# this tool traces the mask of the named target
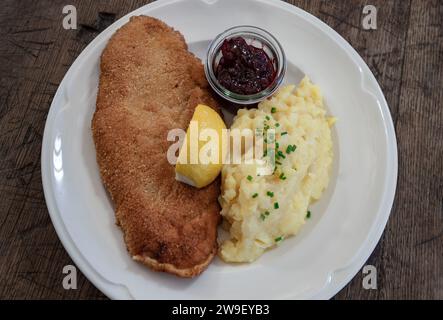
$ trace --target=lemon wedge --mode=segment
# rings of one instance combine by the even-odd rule
[[[226,141],[223,137],[226,126],[219,114],[213,109],[205,105],[200,104],[196,108],[187,131],[186,138],[180,150],[175,169],[177,180],[188,184],[201,189],[214,181],[220,173],[226,152]]]

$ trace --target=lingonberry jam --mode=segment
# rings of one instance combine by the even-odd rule
[[[258,93],[270,86],[275,78],[276,72],[273,63],[265,51],[252,45],[248,45],[245,39],[240,36],[224,40],[221,48],[222,56],[218,64],[215,69],[215,76],[221,85],[230,91],[238,94],[249,95]]]

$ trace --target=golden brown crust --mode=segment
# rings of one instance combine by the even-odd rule
[[[176,181],[174,167],[167,162],[166,154],[171,142],[166,141],[169,129],[180,128],[186,130],[197,103],[205,103],[218,110],[217,102],[212,98],[200,60],[188,52],[183,36],[159,20],[149,17],[134,17],[113,36],[102,54],[100,82],[96,110],[92,122],[92,130],[102,179],[114,202],[117,222],[124,232],[124,238],[129,252],[133,258],[158,271],[165,271],[184,277],[190,277],[200,274],[211,261],[217,250],[217,227],[220,217],[217,199],[219,192],[219,179],[208,187],[199,190]]]
[[[134,256],[133,259],[142,263],[146,265],[152,269],[156,271],[163,272],[167,272],[178,275],[182,277],[193,277],[203,272],[212,260],[217,252],[217,247],[215,246],[213,251],[211,255],[209,255],[207,259],[200,264],[194,266],[190,268],[180,269],[174,265],[167,263],[159,263],[158,261],[147,256]]]

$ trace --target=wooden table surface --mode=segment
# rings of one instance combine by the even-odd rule
[[[408,299],[443,298],[443,104],[443,0],[368,0],[338,1],[295,0],[290,2],[320,18],[350,42],[368,64],[381,85],[390,107],[397,135],[399,156],[399,174],[397,191],[392,213],[382,238],[367,263],[376,266],[378,273],[378,290],[362,289],[362,271],[337,295],[336,299]],[[59,84],[70,66],[90,41],[115,20],[148,2],[140,0],[38,0],[3,0],[0,9],[0,266],[0,298],[29,299],[103,299],[107,298],[79,273],[77,290],[66,290],[62,288],[63,267],[73,263],[60,242],[51,223],[42,190],[40,163],[42,135],[49,107]],[[374,4],[378,10],[378,29],[370,31],[361,29],[363,5]],[[62,26],[62,8],[69,3],[75,5],[78,11],[78,30],[65,30]]]

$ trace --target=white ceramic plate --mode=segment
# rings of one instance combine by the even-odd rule
[[[397,154],[395,134],[389,110],[381,89],[367,66],[351,46],[333,30],[316,18],[297,8],[279,1],[259,0],[164,0],[142,7],[116,22],[96,38],[77,59],[64,78],[53,101],[47,120],[42,147],[42,176],[46,200],[53,223],[63,244],[73,260],[91,282],[110,298],[163,299],[249,299],[331,298],[353,277],[370,255],[379,239],[387,222],[395,193],[397,170]],[[226,265],[217,258],[203,274],[195,279],[182,279],[166,274],[153,272],[133,261],[127,253],[120,229],[115,225],[112,205],[100,180],[91,133],[90,124],[94,110],[99,74],[99,57],[110,36],[132,16],[143,14],[158,17],[181,32],[185,37],[191,50],[204,59],[206,47],[217,34],[234,25],[254,25],[268,30],[283,44],[288,60],[288,72],[285,82],[298,82],[305,73],[322,88],[330,114],[339,118],[334,130],[335,159],[331,183],[321,200],[312,207],[313,216],[299,235],[287,240],[278,248],[264,254],[257,262],[247,265]]]

